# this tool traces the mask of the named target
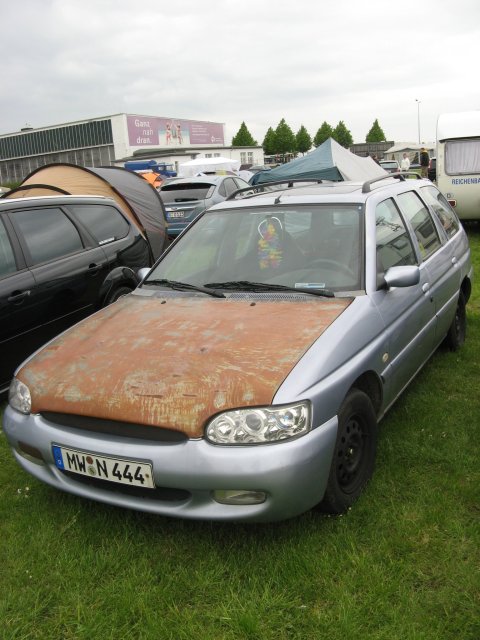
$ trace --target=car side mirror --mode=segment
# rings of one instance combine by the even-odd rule
[[[420,280],[420,270],[418,266],[414,265],[409,265],[405,266],[397,266],[391,267],[384,273],[384,280],[387,288],[389,289],[393,287],[409,287],[418,284]]]

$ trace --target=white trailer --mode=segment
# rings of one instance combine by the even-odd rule
[[[455,208],[460,219],[467,220],[480,220],[480,111],[473,111],[442,114],[438,117],[437,126],[437,162],[436,171],[438,188]]]

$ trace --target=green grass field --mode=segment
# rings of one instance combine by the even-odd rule
[[[265,525],[226,524],[172,520],[92,503],[51,489],[24,473],[14,461],[2,433],[0,437],[0,639],[162,640],[299,639],[357,640],[480,640],[480,561],[479,440],[480,286],[477,281],[468,308],[468,335],[466,345],[457,353],[439,350],[381,424],[376,473],[361,499],[345,517],[327,517],[313,511],[291,521]],[[476,273],[480,275],[480,227],[468,227]]]

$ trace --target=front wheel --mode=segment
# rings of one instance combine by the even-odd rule
[[[353,389],[347,395],[338,413],[338,432],[326,490],[323,500],[319,507],[324,511],[334,514],[341,514],[348,510],[360,495],[364,487],[372,475],[375,462],[377,439],[377,422],[375,412],[368,396],[363,392],[357,389]]]

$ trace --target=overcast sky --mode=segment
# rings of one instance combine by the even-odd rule
[[[356,142],[362,142],[377,117],[388,141],[418,141],[418,113],[421,141],[434,141],[437,116],[444,112],[480,109],[480,0],[210,0],[163,0],[143,2],[129,0],[0,0],[0,54],[2,74],[0,86],[0,134],[15,132],[25,126],[39,127],[121,113],[224,122],[227,145],[243,121],[260,145],[269,126],[275,127],[283,117],[295,133],[303,123],[312,137],[325,120],[334,127],[342,119]]]

